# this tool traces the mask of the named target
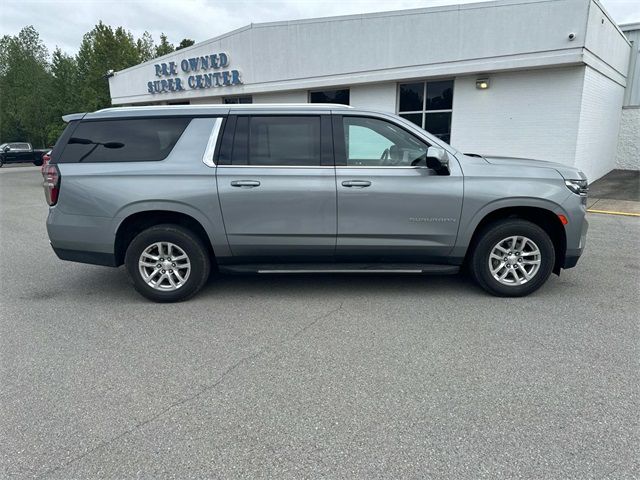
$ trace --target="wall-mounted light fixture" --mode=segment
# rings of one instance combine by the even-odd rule
[[[489,80],[488,78],[485,78],[481,79],[477,79],[476,82],[476,88],[481,90],[488,89],[490,84],[489,85]]]

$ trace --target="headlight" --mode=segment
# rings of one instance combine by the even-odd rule
[[[574,194],[582,196],[587,196],[588,190],[588,184],[587,180],[578,179],[580,180],[565,180],[565,184]]]

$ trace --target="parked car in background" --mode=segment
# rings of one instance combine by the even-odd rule
[[[37,166],[42,166],[42,156],[48,151],[45,149],[33,149],[31,144],[27,142],[14,142],[12,143],[4,143],[0,145],[0,167],[9,163],[32,163]]]
[[[44,177],[46,167],[49,163],[51,159],[51,156],[52,150],[48,150],[47,152],[43,154],[42,158],[41,173]]]
[[[49,207],[47,230],[54,251],[60,259],[112,266],[125,265],[134,286],[145,297],[162,303],[190,298],[204,286],[212,267],[222,272],[257,273],[341,272],[456,273],[465,265],[482,288],[495,295],[516,297],[529,294],[543,285],[551,273],[575,266],[585,247],[587,179],[579,169],[544,161],[466,155],[400,116],[336,105],[247,105],[116,108],[62,117],[69,123],[53,150],[53,158],[45,170],[44,190]]]

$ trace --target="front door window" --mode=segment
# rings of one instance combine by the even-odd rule
[[[418,139],[400,127],[383,120],[364,117],[352,117],[344,116],[344,136],[347,166],[388,166],[407,167],[414,166],[426,156],[428,145]]]

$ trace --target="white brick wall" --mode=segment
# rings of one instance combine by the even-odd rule
[[[396,100],[397,84],[395,83],[386,83],[367,85],[359,85],[350,87],[350,105],[356,108],[378,110],[392,113],[396,113]]]
[[[640,107],[623,108],[621,118],[616,157],[616,168],[628,170],[640,170]]]
[[[586,67],[581,102],[581,108],[575,158],[575,165],[583,170],[590,182],[597,180],[615,167],[616,150],[623,98],[624,94],[624,88],[590,67]]]
[[[277,92],[257,94],[252,95],[254,103],[308,103],[308,92],[303,90],[295,91]]]
[[[628,59],[628,47],[617,29],[608,19],[597,17],[595,2],[588,0],[500,0],[494,1],[371,14],[254,24],[116,73],[109,81],[113,103],[153,102],[200,97],[326,88],[332,86],[390,82],[400,79],[446,76],[564,64],[569,65],[581,60],[586,39],[599,59],[617,68]],[[182,71],[181,61],[224,51],[229,57],[229,68],[239,70],[244,85],[207,89],[190,89],[187,80],[192,71]],[[186,91],[149,94],[147,82],[157,80],[154,64],[175,62]],[[570,31],[577,35],[572,42],[567,37]],[[590,9],[592,22],[587,23]]]
[[[222,98],[220,97],[207,97],[203,98],[194,98],[190,100],[190,104],[193,105],[216,104],[221,104],[222,102]]]
[[[486,75],[478,75],[456,78],[454,88],[451,144],[463,152],[530,158],[560,162],[567,165],[574,165],[581,101],[581,93],[585,66],[489,74],[490,88],[486,90],[478,90],[475,85],[476,79]]]

